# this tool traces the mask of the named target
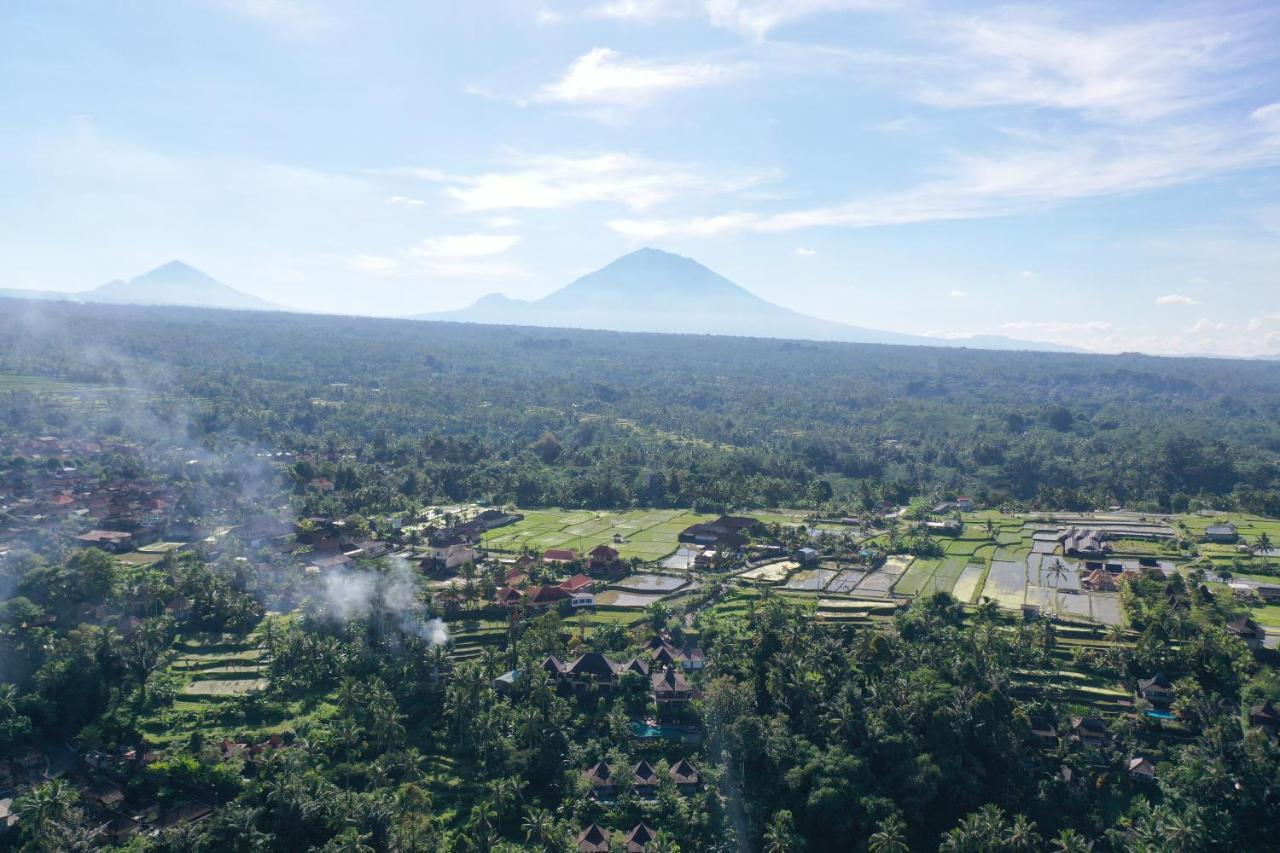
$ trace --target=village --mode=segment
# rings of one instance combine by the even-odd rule
[[[202,559],[258,566],[281,586],[241,639],[185,637],[170,665],[184,677],[179,699],[198,719],[206,702],[238,701],[264,685],[265,634],[331,578],[392,562],[411,567],[422,594],[416,610],[448,625],[447,660],[455,664],[484,659],[521,623],[552,611],[564,619],[574,657],[542,659],[540,678],[565,697],[604,696],[627,709],[637,762],[611,765],[604,755],[578,769],[583,795],[605,805],[622,795],[651,800],[662,785],[688,796],[703,790],[700,703],[706,673],[716,671],[698,641],[703,618],[739,613],[775,598],[804,609],[815,620],[845,629],[882,627],[916,599],[946,593],[975,620],[999,611],[1010,624],[1053,625],[1057,671],[1018,673],[1018,690],[1026,699],[1053,698],[1078,711],[1067,718],[1029,717],[1031,743],[1044,752],[1075,751],[1089,760],[1061,765],[1068,791],[1086,784],[1088,772],[1119,762],[1136,784],[1152,783],[1158,763],[1141,749],[1144,735],[1114,736],[1118,720],[1138,718],[1157,732],[1177,731],[1175,684],[1158,669],[1131,683],[1100,676],[1079,663],[1130,640],[1122,590],[1127,582],[1156,577],[1169,607],[1186,610],[1197,595],[1235,613],[1225,629],[1258,654],[1272,654],[1280,628],[1280,578],[1274,581],[1276,522],[1236,515],[1153,516],[1125,512],[1008,514],[982,508],[962,496],[923,508],[886,505],[871,513],[834,517],[788,511],[710,515],[677,510],[567,511],[462,505],[430,507],[414,514],[372,519],[259,517],[246,520],[191,517],[176,489],[144,478],[102,481],[62,462],[128,450],[105,444],[36,439],[8,449],[31,460],[4,480],[0,556],[57,542],[101,552],[129,567],[163,566],[168,556],[197,552]],[[204,820],[215,810],[199,785],[180,803],[140,802],[128,795],[130,780],[167,760],[160,741],[104,752],[71,744],[30,747],[0,765],[0,817],[12,828],[14,798],[45,778],[76,779],[82,801],[116,840]],[[26,631],[65,622],[108,627],[127,640],[157,613],[181,627],[192,616],[193,602],[181,595],[157,602],[142,592],[64,613],[53,607],[8,630]],[[294,738],[287,725],[269,733],[224,736],[209,747],[248,773]],[[606,827],[592,822],[576,838],[579,850],[645,850],[661,826]],[[1243,710],[1244,723],[1276,737],[1280,712],[1267,700]],[[629,632],[625,655],[592,650],[588,639],[610,624]],[[532,673],[515,668],[491,675],[491,688],[500,695],[522,691]],[[220,657],[203,646],[231,648]]]

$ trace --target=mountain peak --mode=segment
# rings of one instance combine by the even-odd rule
[[[144,275],[149,275],[155,273],[195,273],[203,276],[206,274],[178,259],[173,259],[155,268]]]
[[[178,305],[238,309],[270,309],[278,307],[257,297],[223,284],[202,271],[176,259],[170,261],[126,282],[117,280],[104,284],[89,293],[89,301],[161,305]]]
[[[633,251],[539,299],[527,302],[490,294],[468,308],[417,317],[427,319],[518,325],[605,329],[625,331],[705,334],[937,346],[966,346],[964,339],[949,341],[851,326],[801,313],[767,301],[693,259],[649,246]],[[973,345],[1005,349],[1038,347],[1013,340],[984,338]]]

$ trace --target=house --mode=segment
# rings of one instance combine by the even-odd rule
[[[565,664],[554,655],[550,655],[543,660],[542,664],[542,668],[548,672],[554,678],[559,678],[563,676],[565,671]]]
[[[169,829],[182,825],[198,823],[208,819],[213,813],[213,807],[204,803],[192,801],[176,807],[163,814],[156,822],[156,829],[161,830]]]
[[[679,665],[679,655],[673,647],[665,642],[655,648],[651,648],[650,653],[652,658],[657,665],[661,667],[667,667]]]
[[[678,535],[678,541],[682,543],[713,546],[719,550],[733,551],[745,545],[748,540],[747,532],[759,522],[756,518],[729,516],[725,515],[711,522],[696,524],[687,528]]]
[[[1060,531],[1057,538],[1065,555],[1077,557],[1084,559],[1103,559],[1107,553],[1111,550],[1111,546],[1105,541],[1106,533],[1097,529],[1083,528],[1073,526]]]
[[[622,665],[620,674],[635,673],[643,677],[649,678],[650,670],[647,664],[638,658],[634,658]]]
[[[651,676],[651,683],[655,701],[660,704],[680,704],[687,703],[692,697],[692,692],[683,673],[679,669],[668,668],[661,672],[655,673]]]
[[[102,808],[110,810],[119,806],[125,799],[122,789],[115,783],[106,779],[98,779],[81,791],[84,798]]]
[[[617,783],[608,764],[602,760],[584,772],[584,777],[591,790],[592,795],[598,799],[605,799],[613,797],[617,791]]]
[[[973,500],[968,496],[961,495],[954,500],[955,508],[963,512],[970,512],[973,508]]]
[[[471,519],[458,527],[459,532],[472,537],[477,536],[485,532],[523,520],[524,516],[518,513],[509,513],[496,509],[488,509],[481,512]]]
[[[1257,595],[1267,604],[1272,604],[1280,602],[1280,586],[1270,585],[1260,585],[1255,590]]]
[[[681,793],[693,793],[701,784],[700,772],[686,759],[682,758],[669,768],[669,774]]]
[[[522,678],[520,670],[512,669],[498,676],[493,680],[492,685],[495,691],[501,695],[511,695]]]
[[[543,586],[531,586],[526,591],[526,604],[533,609],[545,609],[556,606],[561,602],[570,600],[572,596],[561,587],[545,585]]]
[[[1152,704],[1156,706],[1166,707],[1174,701],[1175,695],[1173,685],[1163,673],[1157,673],[1150,678],[1139,680],[1137,684],[1139,696]]]
[[[656,837],[656,833],[644,824],[640,822],[626,835],[625,842],[627,853],[644,853]]]
[[[1056,728],[1051,721],[1044,717],[1036,715],[1030,717],[1030,731],[1033,738],[1039,746],[1054,747],[1058,744],[1058,736]]]
[[[1206,528],[1204,534],[1204,541],[1214,543],[1219,543],[1228,544],[1236,542],[1239,537],[1238,531],[1236,527],[1233,523],[1227,522],[1225,523],[1211,525]]]
[[[590,652],[564,665],[562,678],[576,689],[581,689],[594,685],[610,687],[615,686],[623,670],[622,665],[615,662],[598,652]]]
[[[1101,719],[1095,716],[1072,717],[1072,735],[1084,748],[1095,748],[1104,746],[1109,738],[1109,733],[1105,724]]]
[[[133,547],[133,534],[124,531],[106,530],[91,530],[75,537],[82,547],[96,547],[111,553],[125,553]]]
[[[963,523],[957,519],[942,521],[925,521],[925,530],[929,535],[946,536],[959,536],[963,531]]]
[[[594,592],[588,591],[572,593],[570,600],[570,605],[573,610],[595,608],[595,597]]]
[[[593,823],[579,834],[576,840],[578,850],[582,853],[609,853],[610,847],[610,833]]]
[[[632,787],[637,796],[648,798],[656,795],[658,783],[658,775],[652,765],[646,760],[642,760],[633,768],[632,779]]]
[[[477,554],[473,547],[463,538],[459,536],[453,536],[436,540],[428,545],[427,554],[421,564],[423,568],[441,570],[450,570],[455,569],[467,563],[475,562]]]
[[[542,558],[544,562],[550,562],[571,563],[578,561],[578,556],[574,551],[567,549],[548,549],[543,553]]]
[[[453,613],[458,611],[462,608],[463,602],[462,596],[454,592],[442,591],[434,594],[432,598],[432,602],[439,611],[446,613]]]
[[[521,591],[508,586],[504,586],[495,592],[494,601],[498,606],[506,608],[511,608],[520,606],[524,600],[525,594]]]
[[[1104,568],[1093,570],[1080,578],[1081,588],[1087,591],[1112,592],[1118,590],[1118,585],[1113,575]]]
[[[1252,725],[1272,730],[1280,729],[1280,713],[1271,700],[1267,699],[1263,702],[1252,706],[1249,710],[1249,720]]]
[[[588,563],[588,570],[593,576],[605,578],[621,578],[627,573],[628,567],[617,550],[607,545],[601,544],[592,549],[587,555]]]
[[[814,564],[818,561],[819,555],[814,548],[803,547],[796,550],[794,554],[794,560],[802,566],[806,566]]]
[[[17,815],[13,813],[13,797],[0,798],[0,835],[5,834],[17,825],[19,819]]]
[[[1246,616],[1227,623],[1226,629],[1231,634],[1241,639],[1250,649],[1258,649],[1262,647],[1265,636],[1263,629],[1255,622]]]
[[[705,668],[706,664],[705,655],[701,648],[695,646],[690,643],[683,648],[680,653],[680,662],[683,668],[687,671],[699,671]]]
[[[1156,767],[1154,763],[1147,758],[1139,756],[1130,759],[1127,763],[1127,770],[1130,777],[1136,780],[1146,782],[1154,781],[1156,773]]]
[[[620,559],[620,552],[613,548],[604,544],[599,544],[588,552],[589,565],[592,570],[601,570],[609,568]]]
[[[584,574],[579,573],[559,584],[562,589],[572,594],[584,591],[591,592],[594,582],[591,578]]]

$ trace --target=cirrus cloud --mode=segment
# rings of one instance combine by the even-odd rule
[[[573,62],[560,80],[543,86],[537,96],[540,101],[620,107],[631,107],[644,103],[661,93],[719,85],[738,79],[751,68],[743,63],[727,64],[705,61],[664,61],[628,59],[614,49],[596,47]]]

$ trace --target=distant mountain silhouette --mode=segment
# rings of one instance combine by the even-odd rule
[[[63,292],[32,290],[0,290],[0,297],[123,304],[183,306],[251,310],[279,310],[280,306],[231,287],[180,261],[174,260],[129,281],[113,280],[91,290],[80,292]]]
[[[412,319],[498,324],[581,328],[641,332],[665,332],[871,343],[1056,351],[1081,351],[1059,345],[1027,342],[996,336],[944,339],[864,328],[814,317],[768,302],[692,259],[649,247],[630,253],[544,297],[533,301],[512,299],[498,293],[490,294],[464,309],[420,315]]]

